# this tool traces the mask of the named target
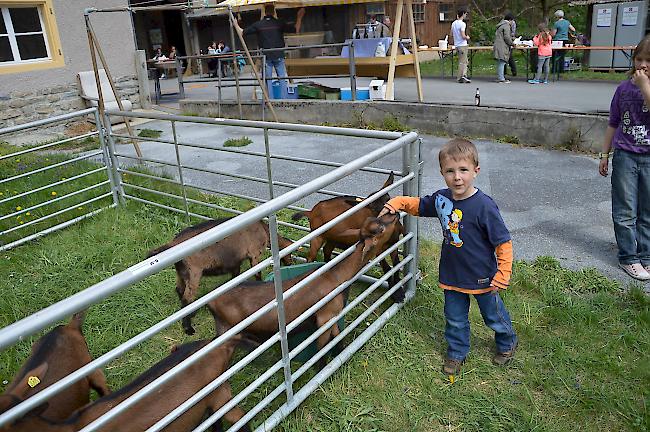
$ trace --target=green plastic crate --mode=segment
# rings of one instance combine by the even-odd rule
[[[328,100],[340,100],[340,92],[336,91],[337,92],[325,92],[325,99]]]
[[[321,88],[308,84],[298,84],[298,92],[299,98],[310,99],[325,99],[325,92]]]
[[[280,270],[282,280],[290,279],[301,275],[309,271],[314,270],[326,263],[323,262],[312,262],[283,267]],[[296,347],[311,335],[317,329],[315,328],[308,328],[300,332],[293,332],[288,336],[289,349],[290,351]],[[312,357],[318,352],[317,341],[313,341],[310,345],[303,349],[294,359],[304,363]],[[345,327],[345,318],[341,317],[338,322],[339,330],[342,331]],[[272,272],[263,279],[268,282],[274,281],[274,275]],[[344,299],[347,306],[347,294]]]

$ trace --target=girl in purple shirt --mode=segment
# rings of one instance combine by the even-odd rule
[[[613,147],[612,172],[612,214],[617,245],[619,266],[630,276],[639,280],[650,280],[650,90],[650,34],[638,44],[633,54],[634,67],[630,72],[631,79],[622,82],[617,88],[611,103],[609,121],[600,158],[599,171],[602,176],[607,176],[610,151]]]

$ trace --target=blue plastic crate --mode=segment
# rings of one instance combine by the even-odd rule
[[[356,100],[370,100],[370,92],[368,87],[358,87],[356,90]],[[352,100],[351,87],[341,88],[341,100]]]

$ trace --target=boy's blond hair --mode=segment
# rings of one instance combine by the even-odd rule
[[[460,138],[454,138],[444,145],[439,152],[439,164],[442,169],[442,164],[445,159],[450,158],[455,161],[464,160],[470,160],[475,166],[479,166],[479,161],[478,152],[474,144],[468,140]]]

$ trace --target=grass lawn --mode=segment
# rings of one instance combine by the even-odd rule
[[[425,276],[414,299],[375,337],[278,428],[282,431],[501,431],[650,430],[649,398],[650,394],[650,299],[635,288],[623,293],[622,287],[593,270],[572,271],[563,269],[555,259],[545,258],[516,264],[511,288],[503,295],[520,338],[519,351],[513,364],[505,369],[491,366],[492,337],[482,322],[474,303],[472,309],[472,353],[454,385],[440,372],[445,350],[442,292],[436,287],[438,247],[430,242],[422,242],[420,267]],[[132,202],[125,206],[104,212],[77,225],[0,254],[0,326],[7,325],[110,276],[141,260],[148,250],[162,244],[187,225],[183,215]],[[90,309],[84,328],[92,355],[99,356],[177,310],[174,268],[170,268],[122,291]],[[172,345],[214,336],[213,320],[204,309],[194,319],[197,336],[185,336],[179,323],[171,326],[126,355],[108,365],[106,373],[110,387],[116,390],[168,353]],[[33,338],[0,353],[0,382],[10,379],[28,355]],[[276,346],[232,379],[235,393],[241,390],[280,356]],[[281,372],[239,406],[248,411],[282,381]],[[207,277],[202,280],[202,293],[226,279]],[[242,203],[221,201],[211,197],[218,203],[244,207]],[[274,408],[269,408],[260,415],[269,415]]]
[[[493,57],[491,51],[480,51],[473,54],[471,73],[473,77],[496,77],[496,62]],[[568,71],[563,74],[561,79],[566,80],[589,80],[622,81],[628,77],[625,72],[599,72],[586,70]],[[451,62],[448,58],[444,62],[436,60],[420,63],[422,77],[440,77],[442,68],[445,67],[445,76],[455,76],[457,72],[457,57],[454,57],[454,70],[451,69]],[[528,55],[527,51],[515,51],[515,58],[518,68],[518,76],[525,76],[526,68],[526,59],[523,55]],[[576,58],[576,61],[585,65],[580,54],[577,55],[567,54],[567,57],[572,56]]]

